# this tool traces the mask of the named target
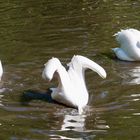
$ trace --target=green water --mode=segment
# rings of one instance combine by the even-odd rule
[[[49,139],[96,140],[130,140],[132,139],[139,140],[140,138],[140,82],[139,76],[140,72],[140,63],[123,62],[116,59],[110,49],[118,46],[113,34],[121,29],[132,28],[140,29],[139,24],[140,16],[140,0],[134,0],[117,1],[109,0],[74,0],[70,1],[66,0],[42,0],[38,1],[32,0],[7,0],[5,1],[0,1],[0,58],[2,61],[4,69],[4,74],[2,78],[0,93],[0,140],[45,140]],[[46,90],[56,84],[55,80],[50,83],[43,80],[41,76],[45,63],[52,57],[58,57],[64,65],[69,62],[74,54],[78,54],[83,55],[93,60],[102,66],[107,71],[107,78],[104,80],[95,73],[91,71],[86,71],[86,81],[90,96],[89,102],[87,108],[86,114],[79,116],[77,110],[53,103],[46,98]]]

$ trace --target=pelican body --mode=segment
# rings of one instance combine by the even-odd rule
[[[116,39],[120,45],[120,48],[114,48],[113,50],[116,55],[118,59],[126,61],[140,61],[140,31],[139,31],[135,29],[125,29],[127,30],[122,30],[114,35],[115,37],[116,35]]]
[[[52,80],[54,73],[57,73],[59,83],[57,88],[51,88],[52,92],[51,97],[58,102],[65,104],[72,107],[78,108],[79,113],[80,115],[83,111],[83,108],[87,105],[89,96],[88,93],[85,82],[85,74],[84,74],[86,69],[90,69],[98,73],[102,78],[106,78],[106,73],[104,69],[100,66],[94,62],[87,58],[79,55],[76,55],[75,57],[74,55],[70,63],[68,64],[69,68],[67,71],[64,66],[61,63],[58,58],[53,58],[48,61],[45,65],[45,67],[43,71],[42,76],[45,79]]]

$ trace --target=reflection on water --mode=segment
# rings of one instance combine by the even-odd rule
[[[76,138],[75,139],[74,135],[64,136],[65,134],[65,132],[69,132],[71,131],[75,132],[84,133],[85,131],[85,117],[87,116],[83,115],[69,115],[65,114],[64,117],[61,127],[61,129],[57,131],[63,132],[63,134],[55,135],[57,134],[53,134],[49,135],[53,138],[50,139],[59,139],[57,138],[61,139],[76,140],[81,140],[82,138],[81,136]]]
[[[4,106],[3,105],[1,100],[4,95],[0,95],[0,106]]]
[[[1,80],[0,82],[0,106],[3,106],[2,99],[4,96],[4,92],[6,92],[6,88],[2,87],[4,86],[4,84]]]
[[[66,111],[62,110],[60,112],[60,109],[58,113],[55,114],[59,115],[58,114],[62,116],[63,114],[63,120],[61,124],[61,129],[56,131],[58,133],[59,131],[59,134],[55,134],[53,131],[50,135],[52,138],[50,139],[65,139],[76,140],[91,139],[95,138],[97,134],[102,133],[100,134],[104,134],[108,132],[109,126],[106,121],[106,120],[101,119],[99,116],[94,118],[89,112],[83,115],[78,115],[76,111],[75,113],[75,110],[71,111],[70,110]],[[86,123],[88,122],[91,122],[92,129],[87,129]]]
[[[123,83],[127,84],[134,85],[140,84],[140,66],[135,66],[137,67],[134,67],[130,69],[127,71],[125,71],[124,76],[125,74],[123,81]]]
[[[75,131],[82,132],[84,131],[85,121],[85,117],[87,116],[83,115],[74,115],[76,116],[70,115],[65,115],[64,118],[63,123],[61,129],[61,130],[68,131],[66,130],[71,130]]]

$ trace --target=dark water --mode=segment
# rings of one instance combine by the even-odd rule
[[[40,140],[53,139],[94,140],[129,140],[133,139],[138,140],[140,139],[140,69],[140,63],[121,62],[115,59],[111,49],[118,46],[113,35],[115,33],[121,29],[130,28],[140,29],[140,0],[134,0],[115,1],[111,0],[98,0],[94,1],[88,0],[74,0],[70,1],[64,0],[59,1],[55,0],[42,0],[38,1],[30,0],[8,0],[0,2],[0,58],[2,61],[4,69],[4,74],[2,80],[0,92],[0,140]],[[78,54],[83,55],[93,60],[106,69],[108,75],[104,81],[95,72],[87,71],[86,75],[86,80],[90,96],[89,105],[88,103],[86,114],[79,116],[77,110],[60,105],[52,103],[46,94],[47,89],[55,85],[55,81],[48,83],[42,79],[41,75],[45,62],[52,57],[58,57],[64,65],[68,63],[74,54]]]

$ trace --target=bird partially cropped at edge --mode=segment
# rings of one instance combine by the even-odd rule
[[[58,81],[59,83],[57,88],[51,88],[52,92],[51,97],[52,95],[52,99],[53,99],[56,101],[64,104],[78,109],[79,114],[82,114],[84,107],[87,105],[89,97],[88,92],[86,87],[85,78],[85,71],[86,69],[90,69],[98,73],[102,78],[106,78],[106,73],[104,69],[96,63],[89,59],[83,56],[78,55],[74,55],[71,60],[71,61],[68,65],[69,67],[67,71],[64,66],[61,63],[58,58],[53,58],[48,61],[45,65],[45,67],[43,71],[42,76],[45,79],[52,80],[52,79],[55,73],[57,75]]]
[[[118,59],[126,61],[140,61],[140,31],[139,31],[135,29],[125,29],[127,30],[122,30],[118,32],[115,34],[113,35],[117,38],[116,39],[120,45],[120,48],[114,48],[112,49],[116,55]]]
[[[3,74],[3,69],[2,64],[0,59],[0,82]]]

